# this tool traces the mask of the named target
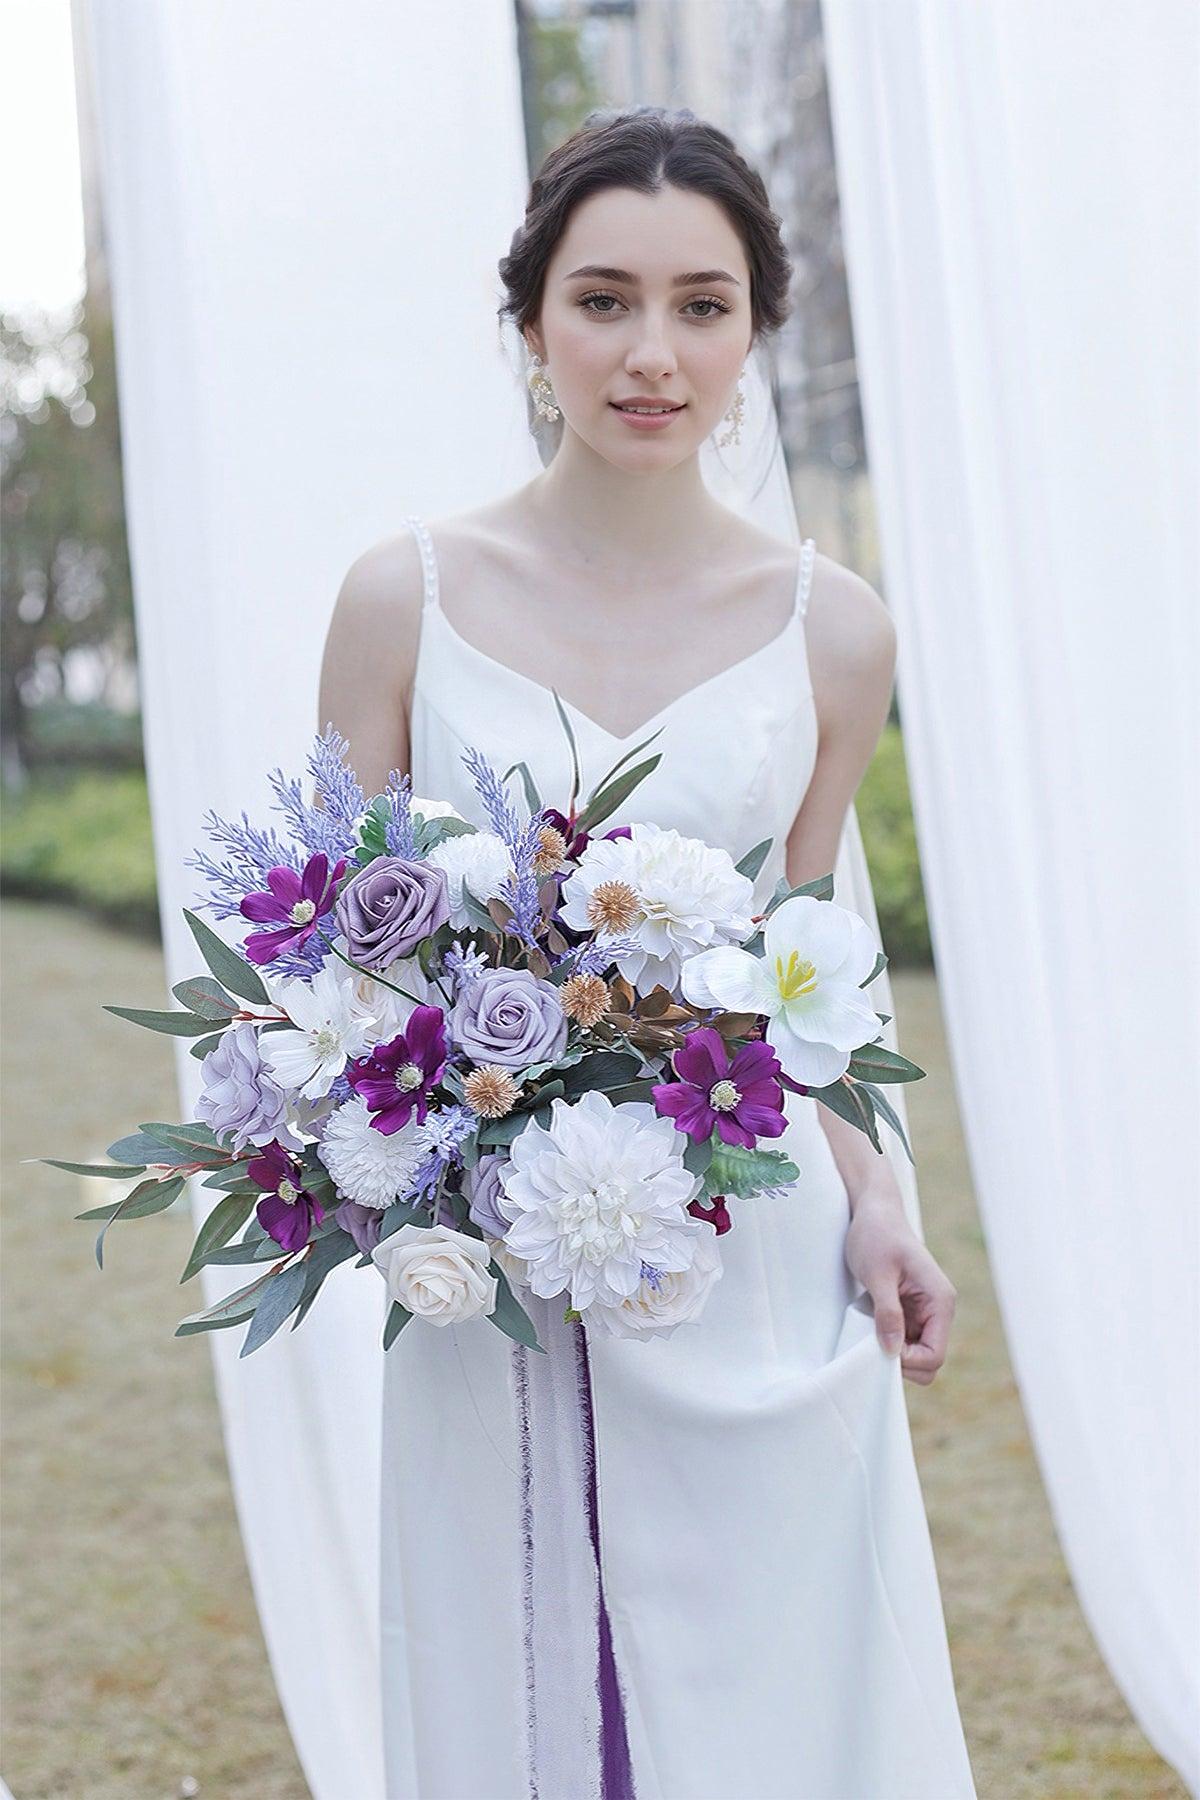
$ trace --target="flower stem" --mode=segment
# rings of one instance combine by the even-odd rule
[[[337,948],[318,928],[316,933],[332,952],[351,968],[410,1000],[416,1005],[421,1004],[416,997],[394,983],[388,981],[376,972],[366,969],[354,962]]]

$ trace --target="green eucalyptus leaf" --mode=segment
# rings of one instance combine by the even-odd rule
[[[735,864],[737,871],[753,881],[760,872],[774,841],[773,837],[769,837],[757,844]]]
[[[199,1017],[190,1011],[155,1011],[131,1008],[105,1003],[103,1009],[153,1031],[176,1036],[196,1036],[211,1031],[211,1020]]]
[[[211,971],[228,991],[258,1005],[270,1005],[269,995],[262,981],[250,963],[229,946],[218,934],[188,909],[184,908],[183,913],[206,963]]]
[[[384,1329],[382,1344],[384,1351],[388,1350],[396,1338],[414,1315],[398,1301],[393,1301],[390,1306]]]
[[[489,1317],[499,1329],[516,1342],[545,1353],[538,1340],[535,1328],[525,1309],[517,1299],[504,1269],[493,1259],[489,1265],[489,1272],[497,1278],[497,1298],[496,1305]]]
[[[519,773],[523,786],[526,804],[531,817],[535,816],[545,809],[536,784],[527,763],[523,760],[510,766],[502,778],[505,783],[514,772]]]
[[[575,822],[577,831],[591,831],[617,810],[640,784],[662,761],[660,752],[619,776],[598,791],[589,802]]]
[[[273,1271],[267,1271],[245,1287],[239,1289],[211,1307],[188,1316],[177,1327],[174,1335],[182,1336],[238,1324],[252,1315],[262,1294],[273,1277]]]
[[[189,978],[174,985],[171,991],[189,1010],[211,1021],[227,1021],[241,1009],[236,999],[231,999],[217,980],[209,975]]]
[[[128,1179],[145,1173],[146,1163],[106,1165],[96,1165],[80,1163],[51,1158],[38,1158],[42,1163],[59,1168],[65,1171],[81,1175],[115,1179]]]
[[[246,1223],[254,1206],[254,1201],[232,1193],[215,1204],[202,1223],[180,1279],[180,1284],[186,1283],[208,1261],[212,1252],[225,1246]]]
[[[875,1127],[873,1105],[869,1094],[865,1096],[856,1084],[838,1081],[826,1087],[810,1089],[812,1097],[826,1105],[837,1115],[845,1119],[866,1134],[877,1151],[881,1151],[882,1147]]]
[[[683,1155],[684,1166],[692,1173],[698,1175],[704,1175],[711,1163],[714,1151],[714,1141],[712,1137],[700,1140],[689,1137],[687,1146]]]
[[[859,1082],[859,1086],[865,1089],[870,1096],[877,1111],[891,1127],[899,1138],[910,1163],[915,1167],[915,1160],[905,1132],[897,1113],[882,1091],[869,1082]]]
[[[189,1047],[189,1054],[198,1060],[202,1060],[220,1045],[225,1034],[224,1030],[218,1031],[198,1040]]]
[[[904,1083],[923,1078],[926,1073],[905,1057],[879,1044],[871,1044],[856,1050],[850,1060],[847,1071],[856,1081],[866,1078],[885,1083]]]
[[[272,1275],[260,1297],[239,1353],[239,1359],[251,1353],[269,1339],[287,1319],[301,1300],[306,1280],[305,1260],[298,1260]]]

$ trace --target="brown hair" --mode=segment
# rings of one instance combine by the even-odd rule
[[[706,195],[722,206],[741,239],[751,274],[750,304],[754,336],[776,332],[788,317],[791,265],[781,234],[781,221],[771,207],[763,179],[742,156],[729,136],[686,109],[639,106],[628,110],[600,109],[589,113],[579,128],[545,157],[531,185],[524,221],[514,233],[508,254],[497,265],[508,295],[497,311],[501,319],[509,316],[520,330],[536,320],[540,311],[546,269],[574,206],[593,193],[609,187],[626,187],[652,194],[669,185]]]

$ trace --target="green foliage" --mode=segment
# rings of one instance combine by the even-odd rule
[[[912,965],[926,966],[933,960],[900,729],[890,722],[884,729],[877,749],[854,801],[871,875],[881,934],[891,966]]]
[[[140,771],[101,774],[68,770],[35,774],[22,796],[6,800],[0,855],[0,888],[7,892],[74,903],[112,924],[153,939],[159,936],[158,904],[146,779]]]

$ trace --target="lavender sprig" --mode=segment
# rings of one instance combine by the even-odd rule
[[[388,854],[412,861],[415,856],[415,842],[411,808],[412,795],[410,774],[394,769],[389,772],[386,792],[390,805],[388,822],[386,828],[386,842]]]
[[[540,835],[547,818],[544,810],[535,814],[522,825],[498,775],[475,746],[467,746],[462,755],[493,829],[509,849],[514,868],[501,887],[500,895],[512,909],[514,917],[510,929],[529,945],[536,943],[535,927],[540,915],[537,878],[532,865],[540,847]]]

